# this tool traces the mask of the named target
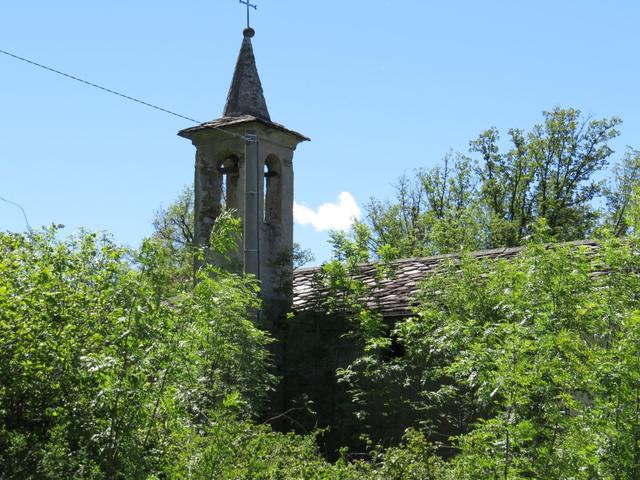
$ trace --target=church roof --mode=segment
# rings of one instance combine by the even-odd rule
[[[254,29],[248,28],[243,31],[244,37],[236,65],[235,70],[224,110],[223,117],[237,117],[245,115],[250,115],[270,122],[270,117],[257,68],[251,40],[255,33]]]
[[[370,294],[366,300],[368,307],[380,313],[386,318],[409,316],[416,305],[420,284],[426,277],[435,273],[438,266],[448,259],[460,257],[453,254],[418,258],[408,258],[390,262],[390,273],[385,275],[381,280],[378,278],[377,263],[367,263],[359,266],[355,279],[361,281],[370,288]],[[293,309],[298,312],[302,311],[313,310],[323,295],[322,287],[317,280],[322,267],[295,269],[293,277]],[[523,252],[524,246],[513,248],[503,248],[479,251],[471,253],[473,258],[494,260],[511,259]],[[569,242],[569,245],[584,246],[594,253],[598,246],[597,242],[590,240]]]
[[[229,126],[240,125],[246,123],[257,122],[296,137],[301,141],[309,141],[309,138],[295,131],[288,129],[280,124],[251,115],[242,115],[230,117],[224,117],[201,124],[197,126],[185,129],[179,132],[178,135],[189,138],[190,134],[202,130],[210,128],[221,128]]]

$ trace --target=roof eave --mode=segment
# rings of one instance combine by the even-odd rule
[[[291,135],[297,138],[299,142],[310,141],[310,138],[298,132],[288,129],[280,124],[250,115],[244,115],[239,117],[224,117],[200,124],[200,125],[184,129],[178,132],[179,136],[190,139],[194,133],[209,129],[224,130],[228,127],[256,122],[290,135]]]

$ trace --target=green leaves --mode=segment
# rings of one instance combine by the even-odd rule
[[[635,277],[620,272],[632,270],[637,261],[629,252],[629,246],[618,243],[606,246],[598,257],[574,247],[555,247],[548,249],[539,244],[532,244],[523,255],[509,262],[487,263],[466,259],[427,280],[419,316],[402,323],[396,329],[405,347],[405,371],[422,372],[423,385],[430,377],[433,390],[423,392],[426,411],[440,414],[435,424],[437,436],[460,428],[456,443],[461,452],[452,459],[452,466],[464,478],[495,476],[502,478],[617,478],[633,478],[637,468],[629,453],[639,438],[630,436],[638,424],[636,418],[626,417],[624,428],[619,420],[637,405],[624,385],[635,391],[632,379],[628,385],[619,375],[621,371],[635,377],[640,372],[637,353],[627,349],[636,336],[629,329],[636,329],[637,286],[623,288],[615,287],[620,281],[631,282]],[[609,275],[594,275],[595,264],[603,268],[603,258],[613,270]],[[602,447],[615,444],[615,459]],[[624,331],[625,340],[616,333]]]
[[[376,335],[364,336],[365,347],[360,357],[337,373],[348,386],[359,422],[365,425],[373,438],[389,439],[393,431],[388,423],[420,427],[426,444],[432,443],[446,460],[434,478],[636,478],[640,472],[637,453],[640,442],[640,323],[640,282],[636,239],[603,241],[597,252],[580,246],[549,246],[532,240],[522,254],[508,261],[486,261],[463,255],[442,264],[439,271],[425,279],[416,316],[397,322],[390,337],[401,347],[402,356],[380,354],[390,345]],[[425,468],[433,459],[428,456],[411,461],[406,476],[414,468]],[[543,239],[547,230],[543,223],[534,237]]]
[[[428,170],[418,169],[412,177],[403,176],[398,180],[394,199],[390,202],[372,199],[367,206],[366,222],[372,230],[372,253],[383,259],[398,258],[523,245],[534,232],[536,223],[546,222],[550,241],[568,241],[592,236],[597,227],[606,224],[617,236],[631,231],[633,221],[629,219],[636,205],[634,194],[640,180],[637,152],[630,149],[614,173],[612,184],[608,188],[598,177],[608,164],[613,153],[610,142],[621,133],[617,130],[622,121],[615,117],[597,120],[585,118],[579,110],[568,108],[555,108],[543,113],[543,121],[529,130],[509,129],[506,142],[500,142],[500,132],[494,127],[483,132],[469,144],[469,151],[479,158],[471,158],[459,153],[449,153],[434,167]],[[598,202],[604,198],[608,202],[608,213],[601,213]]]
[[[108,237],[85,233],[63,240],[57,239],[58,231],[54,228],[24,235],[0,234],[0,441],[0,478],[144,478],[163,469],[172,425],[193,428],[206,422],[210,411],[218,409],[240,410],[245,419],[257,414],[271,389],[270,357],[266,348],[272,339],[254,325],[253,318],[260,305],[255,280],[221,271],[202,269],[195,291],[191,282],[176,282],[181,267],[169,260],[166,248],[158,242],[148,241],[135,256],[113,244]]]

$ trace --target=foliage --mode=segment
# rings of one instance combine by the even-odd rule
[[[440,167],[399,180],[397,203],[370,202],[368,224],[357,223],[350,233],[333,233],[334,258],[316,276],[319,314],[292,315],[286,328],[285,383],[301,387],[289,410],[265,421],[263,416],[276,384],[269,348],[274,339],[254,323],[261,306],[258,282],[252,277],[207,265],[204,257],[234,261],[242,221],[229,210],[217,218],[206,252],[193,248],[193,199],[186,189],[175,204],[155,215],[155,234],[134,251],[118,247],[107,236],[83,232],[62,240],[58,226],[22,234],[0,233],[0,479],[78,478],[83,479],[225,478],[398,479],[640,478],[640,260],[638,253],[640,153],[630,149],[608,185],[595,179],[608,162],[619,119],[584,120],[576,109],[554,109],[532,131],[509,130],[511,148],[501,153],[497,129],[485,131],[470,147],[481,161],[451,153]],[[390,325],[376,312],[361,272],[372,255],[377,258],[377,281],[393,274],[393,258],[458,251],[424,282],[415,315]],[[485,246],[527,244],[521,255],[506,261],[485,260],[463,252]],[[550,246],[544,242],[590,236],[599,225],[604,236],[596,253],[574,244]],[[288,418],[303,434],[274,432],[273,418]],[[331,464],[319,454],[318,443],[328,446],[327,457],[344,446]],[[606,198],[606,213],[597,210],[595,199]]]
[[[508,131],[508,147],[503,150],[500,141],[500,134],[496,128],[489,128],[470,143],[470,153],[480,158],[474,160],[460,154],[448,154],[440,165],[430,170],[418,170],[413,178],[401,177],[396,187],[395,201],[388,202],[372,199],[367,206],[367,223],[372,229],[372,252],[382,258],[400,258],[525,244],[535,224],[544,219],[549,229],[550,240],[563,241],[585,238],[594,234],[595,228],[604,223],[618,236],[630,231],[624,220],[624,213],[640,180],[637,151],[629,150],[615,174],[613,185],[608,187],[597,177],[608,164],[613,151],[609,143],[619,135],[620,118],[595,120],[583,117],[579,110],[556,108],[543,114],[543,121],[528,131],[513,128]],[[597,202],[607,199],[608,213],[602,213]]]
[[[164,244],[174,252],[193,244],[194,236],[194,214],[193,209],[194,202],[193,185],[183,187],[177,199],[166,208],[161,208],[154,212],[152,223],[154,230],[154,237],[163,241]]]
[[[413,429],[408,429],[403,436],[403,441],[401,445],[385,449],[377,447],[372,450],[372,469],[371,480],[443,480],[456,478],[449,476],[446,464],[436,456],[433,448],[422,433]]]
[[[161,245],[168,255],[167,259],[173,260],[176,272],[184,279],[192,279],[194,255],[193,246],[195,229],[194,220],[194,199],[193,188],[185,185],[175,201],[166,208],[161,208],[155,211],[152,219],[153,233],[152,238]]]
[[[207,266],[197,273],[197,283],[175,281],[176,263],[171,251],[158,239],[148,239],[136,253],[116,246],[108,237],[84,232],[62,240],[56,227],[24,234],[0,233],[0,479],[66,478],[93,479],[210,478],[293,478],[330,479],[405,478],[403,472],[419,472],[420,446],[414,438],[405,454],[401,446],[389,453],[378,451],[375,462],[339,460],[331,465],[318,453],[315,435],[281,434],[256,421],[274,386],[267,346],[272,338],[254,326],[252,319],[259,306],[256,280]]]
[[[367,478],[368,464],[355,465],[342,461],[332,465],[318,455],[314,436],[276,433],[269,427],[248,422],[238,421],[225,414],[215,418],[204,436],[190,430],[182,433],[174,439],[174,460],[167,470],[168,478],[186,478],[195,480],[276,479],[304,479],[325,480],[342,479],[346,480]]]
[[[632,221],[633,211],[638,209],[638,201],[637,192],[639,185],[638,179],[640,178],[640,151],[631,149],[628,149],[621,164],[617,165],[614,169],[614,173],[613,178],[606,191],[606,198],[609,218],[607,224],[614,235],[621,236],[629,234],[637,231],[637,226]]]
[[[538,219],[545,219],[554,237],[559,241],[583,238],[591,232],[595,223],[596,213],[591,201],[602,192],[602,186],[594,179],[594,175],[608,165],[608,160],[613,152],[608,143],[620,134],[617,128],[622,121],[617,118],[597,120],[582,119],[580,110],[556,108],[544,114],[544,123],[537,125],[528,133],[514,128],[509,131],[511,149],[501,154],[498,146],[499,134],[495,128],[482,133],[471,145],[471,150],[482,155],[483,164],[479,172],[482,185],[481,200],[487,208],[494,227],[492,233],[496,237],[492,244],[516,245],[529,233],[528,228]]]
[[[169,254],[154,241],[147,241],[134,257],[105,237],[84,233],[65,240],[56,240],[57,231],[53,228],[29,234],[0,234],[0,454],[0,478],[142,478],[161,467],[169,448],[173,424],[188,425],[207,424],[207,413],[224,407],[229,398],[234,398],[245,419],[258,414],[274,382],[269,370],[268,335],[256,328],[250,318],[259,305],[255,280],[211,269],[200,271],[195,289],[166,284],[174,268]]]
[[[520,256],[509,261],[485,261],[469,256],[451,260],[425,282],[421,302],[415,316],[397,323],[392,336],[403,346],[404,355],[393,358],[363,354],[341,374],[364,412],[375,412],[382,408],[390,419],[410,418],[402,409],[411,408],[414,422],[447,460],[446,473],[454,478],[636,478],[640,473],[640,409],[640,368],[639,357],[640,283],[635,241],[604,240],[596,256],[589,249],[572,246],[545,247],[543,243],[531,243]],[[374,336],[368,341],[369,349],[379,342]],[[381,393],[385,403],[381,405],[376,393]]]
[[[476,249],[485,244],[484,234],[481,226],[477,220],[480,216],[480,206],[476,193],[476,178],[474,164],[469,158],[458,154],[448,154],[443,160],[441,165],[429,170],[418,170],[414,179],[404,176],[400,178],[396,186],[396,202],[393,203],[372,199],[367,206],[367,221],[373,233],[372,240],[373,249],[379,257],[390,259],[406,257],[431,255],[444,251],[455,251],[461,248]]]

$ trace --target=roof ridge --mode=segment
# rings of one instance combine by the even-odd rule
[[[515,253],[523,251],[527,245],[512,247],[502,247],[459,253],[450,253],[421,257],[409,257],[393,260],[389,262],[392,265],[414,262],[419,262],[423,263],[459,257],[466,253],[475,257],[487,256],[492,254],[507,253]],[[576,246],[587,245],[599,245],[598,241],[591,239],[585,239],[555,243],[547,243],[544,247],[560,246],[558,247],[574,245]],[[302,273],[321,269],[322,265],[298,268],[293,271]],[[382,263],[381,259],[368,262],[363,262],[356,265],[358,267],[374,266]]]
[[[359,264],[355,277],[371,287],[361,300],[385,317],[404,317],[412,314],[412,310],[415,305],[420,282],[428,276],[437,272],[441,261],[462,257],[458,252],[433,256],[406,258],[391,262],[391,270],[398,269],[393,274],[382,279],[377,278],[375,267],[380,261]],[[315,283],[315,274],[321,271],[321,267],[306,267],[294,270],[293,281],[293,310],[298,311],[312,309],[327,290],[325,285]],[[512,260],[528,246],[519,246],[480,250],[466,253],[481,260]],[[596,252],[601,242],[588,239],[558,243],[548,243],[543,246],[549,250],[556,248],[588,246],[590,252]]]

